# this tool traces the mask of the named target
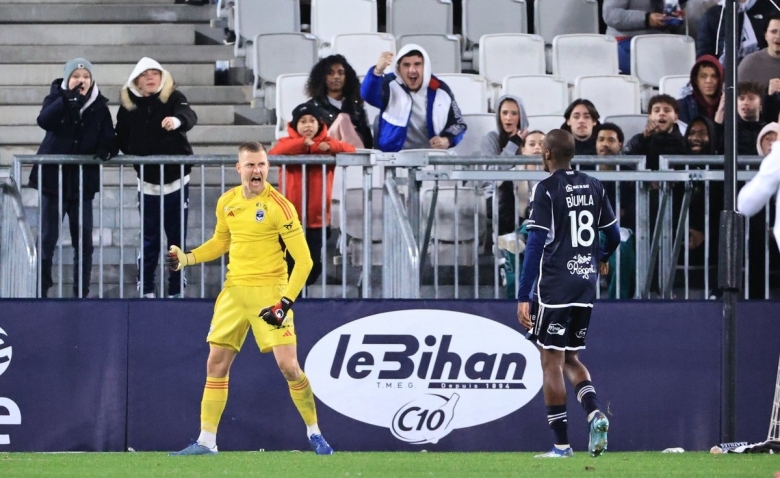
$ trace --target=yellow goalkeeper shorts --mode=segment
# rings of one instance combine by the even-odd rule
[[[281,328],[269,325],[258,316],[260,309],[277,304],[282,297],[286,287],[281,285],[252,286],[231,286],[224,289],[217,298],[207,340],[208,343],[230,349],[239,352],[251,326],[256,342],[262,353],[270,352],[275,346],[297,343],[293,319],[293,310],[288,311],[286,324]]]

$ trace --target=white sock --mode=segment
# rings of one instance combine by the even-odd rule
[[[571,447],[570,446],[569,444],[558,445],[560,444],[555,444],[554,447],[559,450],[565,450]]]
[[[317,423],[312,424],[314,425],[308,426],[307,427],[307,438],[308,438],[315,434],[321,435],[321,431],[320,430]]]
[[[599,414],[599,410],[594,410],[594,411],[589,414],[588,415],[587,420],[589,423],[598,412]]]
[[[216,450],[216,434],[202,430],[201,431],[197,443],[208,448]]]

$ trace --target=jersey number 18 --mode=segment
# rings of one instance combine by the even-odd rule
[[[569,211],[572,247],[576,247],[580,246],[585,247],[589,247],[592,243],[595,237],[595,232],[593,227],[594,219],[592,213],[586,210],[578,211]]]

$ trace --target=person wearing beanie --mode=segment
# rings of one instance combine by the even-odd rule
[[[280,192],[293,203],[304,226],[308,245],[314,264],[307,281],[307,286],[315,283],[323,269],[321,250],[323,246],[322,233],[324,227],[329,238],[332,194],[335,166],[331,163],[325,167],[326,180],[325,201],[325,217],[323,217],[323,168],[319,164],[307,167],[305,182],[301,165],[287,165],[286,172],[280,168],[279,177]],[[328,129],[325,123],[320,117],[321,110],[308,102],[297,106],[293,111],[292,121],[288,125],[288,137],[282,139],[269,151],[269,155],[331,155],[355,152],[355,147],[348,143],[334,139],[328,135]],[[303,200],[303,187],[306,188],[307,202],[304,215]],[[294,263],[288,254],[288,266],[291,271]]]
[[[193,155],[186,133],[197,124],[197,116],[190,106],[186,97],[176,89],[172,76],[155,60],[144,56],[135,66],[120,94],[120,106],[117,116],[116,131],[121,151],[127,155],[145,156],[158,155]],[[161,235],[164,228],[168,246],[176,244],[185,249],[188,212],[189,187],[191,164],[166,163],[160,172],[160,166],[147,166],[142,171],[140,165],[133,166],[138,175],[138,189],[142,199],[143,251],[143,261],[138,260],[138,286],[142,297],[155,298],[155,275],[159,260]],[[180,270],[169,273],[168,297],[181,297],[183,281]],[[161,198],[163,202],[163,216],[159,215]]]
[[[68,214],[71,239],[74,251],[73,290],[74,297],[88,297],[91,278],[93,244],[92,240],[93,218],[92,201],[100,186],[100,171],[97,165],[83,165],[63,164],[62,169],[62,189],[60,189],[59,165],[54,164],[33,167],[29,179],[29,184],[32,188],[39,189],[41,213],[41,297],[48,298],[48,290],[54,283],[52,275],[53,255],[57,243],[62,216]],[[118,153],[117,143],[107,99],[101,94],[92,74],[93,65],[85,58],[75,58],[65,64],[62,78],[57,78],[52,82],[49,93],[44,100],[36,123],[47,132],[36,154],[77,155],[87,155],[97,160],[108,160]],[[62,210],[59,209],[59,199],[62,195]],[[79,243],[80,228],[84,243]]]

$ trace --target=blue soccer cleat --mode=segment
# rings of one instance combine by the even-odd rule
[[[170,452],[168,456],[179,456],[202,455],[217,455],[218,451],[199,444],[196,442],[194,442],[182,450],[177,452]]]
[[[549,452],[543,454],[535,455],[534,458],[563,458],[572,457],[574,453],[571,447],[567,447],[566,449],[560,449],[554,446]]]
[[[607,450],[608,441],[607,438],[607,434],[609,427],[609,421],[605,415],[601,412],[597,411],[592,419],[589,423],[589,446],[588,448],[591,456],[596,457],[600,455]]]
[[[334,453],[333,448],[329,445],[321,434],[312,434],[309,439],[311,445],[314,451],[318,455],[331,455]]]

